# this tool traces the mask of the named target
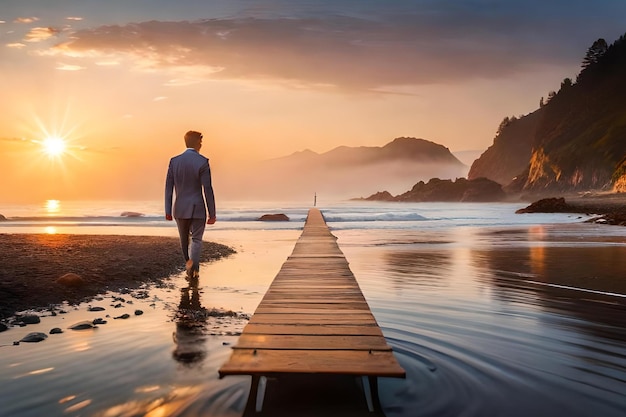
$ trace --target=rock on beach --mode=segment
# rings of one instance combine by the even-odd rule
[[[32,343],[39,342],[44,340],[48,337],[45,333],[37,332],[33,332],[28,334],[21,339],[20,338],[20,342],[25,342]]]
[[[73,273],[66,273],[58,278],[56,281],[59,284],[69,287],[77,287],[81,286],[85,283],[83,278],[77,274]]]
[[[86,321],[81,321],[69,326],[69,329],[74,330],[84,330],[96,328],[98,327],[92,323],[94,322]]]
[[[23,325],[36,324],[40,323],[41,321],[40,317],[38,315],[32,314],[25,314],[27,315],[22,315],[17,317],[17,322]]]

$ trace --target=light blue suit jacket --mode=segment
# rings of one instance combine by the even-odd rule
[[[208,159],[193,149],[187,149],[186,151],[170,160],[166,178],[165,193],[165,214],[181,219],[202,218],[206,219],[207,211],[210,217],[216,216],[214,195],[211,178],[211,173]],[[173,204],[174,189],[177,193]]]

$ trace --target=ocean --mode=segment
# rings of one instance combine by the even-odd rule
[[[407,379],[380,379],[380,398],[386,416],[626,416],[626,228],[583,222],[589,216],[574,214],[514,214],[524,203],[387,203],[317,200],[322,211],[396,357],[407,372]],[[37,416],[41,415],[88,416],[240,416],[244,409],[250,377],[217,378],[217,370],[227,358],[244,323],[218,317],[200,331],[191,332],[179,324],[176,313],[188,293],[183,275],[174,275],[170,287],[150,289],[149,299],[133,301],[147,312],[126,322],[112,320],[95,331],[66,332],[39,343],[12,345],[27,329],[11,329],[0,334],[0,416]],[[300,234],[310,203],[231,202],[218,205],[218,223],[207,227],[204,239],[226,244],[238,250],[232,257],[202,265],[197,296],[202,306],[252,314]],[[67,233],[177,236],[173,223],[164,221],[161,202],[49,202],[33,205],[0,205],[0,212],[10,220],[0,223],[0,233]],[[66,316],[46,317],[27,331],[45,331],[94,316],[85,306],[69,307]],[[290,222],[258,222],[258,216],[270,213],[285,213]],[[108,295],[91,303],[109,308]],[[142,213],[139,217],[120,216],[124,212]],[[192,356],[180,354],[191,348]]]

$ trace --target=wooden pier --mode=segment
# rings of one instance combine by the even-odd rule
[[[238,340],[229,359],[219,370],[220,377],[231,375],[252,375],[252,382],[245,415],[254,415],[260,377],[278,377],[297,374],[334,375],[347,375],[357,377],[368,377],[373,412],[381,413],[378,391],[377,377],[405,378],[405,372],[398,363],[384,337],[359,287],[346,259],[319,210],[312,207],[309,211],[303,231],[296,244],[292,253],[285,262]]]

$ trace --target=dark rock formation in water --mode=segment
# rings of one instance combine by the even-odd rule
[[[564,198],[560,197],[561,198],[548,198],[539,200],[522,209],[518,209],[516,212],[517,214],[528,213],[558,213],[575,212],[575,209],[567,204]]]
[[[261,221],[288,221],[290,220],[288,216],[282,213],[278,213],[280,214],[264,214],[256,220]]]
[[[568,204],[563,197],[555,198],[546,198],[534,202],[527,207],[517,210],[516,213],[578,213],[595,216],[586,221],[604,224],[626,226],[626,204],[624,204],[626,197],[619,194],[611,194],[604,197],[574,199]]]
[[[414,185],[411,190],[394,197],[388,192],[379,192],[364,199],[370,201],[388,201],[411,202],[479,202],[502,201],[506,196],[502,188],[498,183],[485,178],[480,178],[472,180],[468,180],[464,178],[458,178],[456,181],[433,178],[427,183],[421,181]]]
[[[364,200],[371,201],[393,201],[396,199],[395,198],[392,194],[387,191],[381,191],[383,192],[378,192],[366,198],[364,198]]]
[[[145,215],[142,213],[129,211],[125,211],[120,214],[121,217],[141,217]]]

